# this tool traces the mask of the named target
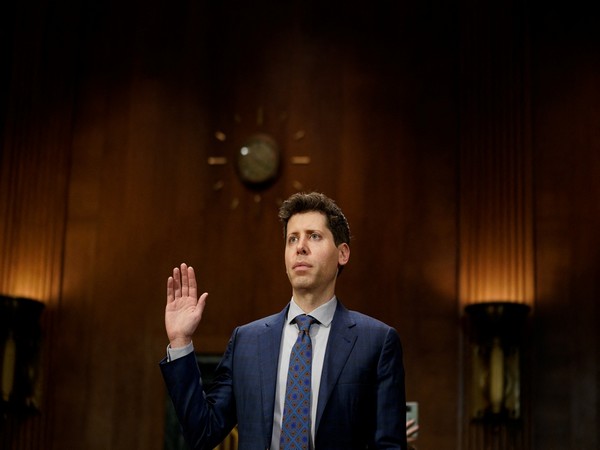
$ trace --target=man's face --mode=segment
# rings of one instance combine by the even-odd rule
[[[349,246],[344,243],[336,247],[333,236],[326,223],[326,217],[322,213],[313,211],[294,215],[288,220],[285,253],[285,264],[288,277],[295,293],[315,291],[315,293],[334,289],[338,266],[346,264],[349,258]]]

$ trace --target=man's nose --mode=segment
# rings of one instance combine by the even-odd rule
[[[304,255],[308,253],[308,250],[306,244],[306,239],[304,238],[300,238],[298,241],[297,248],[297,252],[298,254],[302,254]]]

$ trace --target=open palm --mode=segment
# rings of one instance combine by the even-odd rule
[[[207,293],[203,293],[199,298],[198,295],[196,279],[194,269],[185,264],[181,264],[181,268],[173,268],[173,276],[169,277],[167,283],[167,302],[165,310],[165,326],[170,343],[173,348],[187,345],[190,341],[201,319],[205,304]]]

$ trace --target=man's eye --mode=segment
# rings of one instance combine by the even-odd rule
[[[316,233],[312,233],[310,236],[311,239],[316,240],[320,239],[320,235]]]
[[[297,237],[295,236],[290,236],[288,239],[288,243],[292,244],[293,243],[297,242]]]

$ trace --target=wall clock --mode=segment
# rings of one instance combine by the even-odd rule
[[[214,132],[215,139],[220,143],[220,150],[207,157],[207,163],[223,174],[217,167],[227,166],[229,162],[233,162],[235,176],[246,187],[253,197],[255,203],[260,203],[264,191],[276,182],[284,165],[289,162],[293,166],[308,166],[311,161],[311,157],[307,155],[302,156],[290,155],[289,159],[285,158],[278,142],[271,133],[264,131],[265,125],[265,115],[261,106],[256,110],[256,118],[255,123],[249,126],[255,126],[258,130],[243,140],[241,144],[231,146],[227,144],[231,141],[235,141],[239,132],[234,129],[242,123],[242,117],[238,114],[233,114],[233,123],[226,132],[221,129]],[[270,128],[279,129],[281,135],[281,125],[287,120],[288,114],[283,112],[270,121]],[[285,141],[300,142],[305,138],[306,132],[300,128]],[[224,190],[226,185],[222,178],[213,183],[212,189],[216,192]],[[299,180],[292,180],[292,187],[296,192],[305,189]],[[230,209],[236,209],[241,200],[236,196],[231,198]],[[276,203],[279,207],[281,200],[278,199]]]
[[[279,172],[280,162],[280,151],[277,142],[269,135],[264,133],[260,133],[251,136],[246,140],[237,153],[237,172],[242,182],[248,186],[253,187],[263,187],[275,181]]]

